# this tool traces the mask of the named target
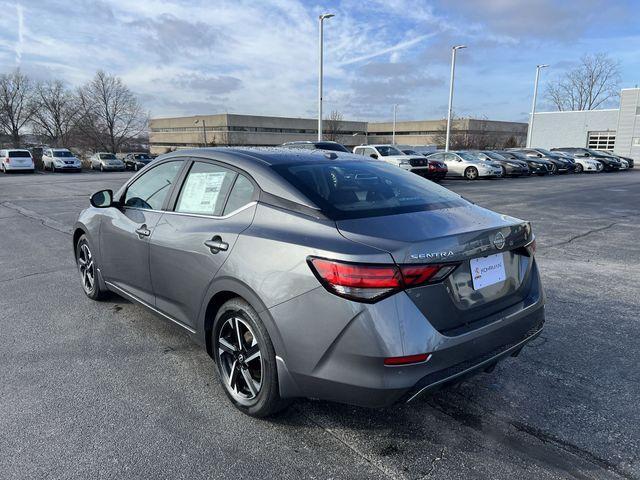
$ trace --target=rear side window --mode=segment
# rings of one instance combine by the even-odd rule
[[[26,151],[9,151],[7,155],[11,158],[31,158],[31,156],[30,152]]]
[[[412,173],[383,162],[367,161],[344,161],[332,162],[276,165],[272,167],[291,184],[319,206],[327,216],[335,220],[380,216],[460,206],[466,203],[460,196]]]
[[[249,180],[243,175],[239,175],[233,187],[223,213],[225,215],[237,210],[247,204],[253,199],[254,193],[254,187],[250,180]]]
[[[217,216],[221,214],[224,202],[228,192],[237,174],[229,169],[213,164],[201,162],[195,162],[191,168],[182,187],[175,209],[176,212]]]
[[[125,197],[125,206],[145,209],[160,210],[179,172],[183,165],[183,161],[172,161],[156,166],[144,174],[128,187]]]

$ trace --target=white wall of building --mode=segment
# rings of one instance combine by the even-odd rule
[[[620,106],[620,114],[618,120],[615,146],[614,153],[624,156],[628,156],[636,159],[640,159],[640,89],[634,88],[632,89],[624,89],[621,91]]]
[[[561,147],[586,147],[589,132],[611,131],[615,132],[618,126],[618,117],[619,109],[609,109],[605,110],[573,111],[541,112],[535,114],[534,125],[531,143],[532,147],[548,148]]]

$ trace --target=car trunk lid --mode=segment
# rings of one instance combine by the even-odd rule
[[[530,225],[526,222],[470,204],[464,206],[386,216],[338,221],[337,226],[341,234],[350,240],[388,252],[398,264],[415,264],[454,263],[459,265],[446,280],[438,284],[412,288],[406,292],[435,328],[444,332],[454,331],[461,326],[495,313],[522,300],[524,292],[523,285],[531,261],[523,247],[531,238]],[[471,260],[494,255],[504,266],[504,280],[482,287],[473,281]]]

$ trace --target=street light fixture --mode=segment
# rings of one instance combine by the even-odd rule
[[[203,132],[204,147],[206,147],[207,143],[206,133],[206,129],[205,120],[203,119],[197,119],[194,121],[194,125],[196,125],[202,122]]]
[[[323,20],[336,16],[330,13],[326,13],[319,16],[319,68],[318,91],[318,141],[322,141],[323,130],[322,129],[322,112],[323,90]]]
[[[445,147],[445,151],[449,151],[452,108],[454,87],[455,67],[456,58],[456,54],[457,50],[467,48],[465,45],[452,46],[451,76],[450,81],[449,103],[448,108],[447,123],[446,134]]]
[[[533,99],[532,104],[532,108],[527,135],[527,140],[526,144],[527,148],[531,148],[532,135],[533,131],[534,119],[536,107],[537,95],[539,78],[540,74],[540,70],[549,66],[548,64],[542,64],[536,66],[536,73],[535,77]]]

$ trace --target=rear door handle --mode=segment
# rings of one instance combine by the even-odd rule
[[[144,223],[141,227],[136,229],[135,231],[138,235],[141,238],[150,236],[151,232]]]
[[[220,236],[216,235],[210,240],[204,242],[205,246],[209,247],[212,253],[216,254],[220,251],[227,251],[229,247],[228,243],[224,242]]]

